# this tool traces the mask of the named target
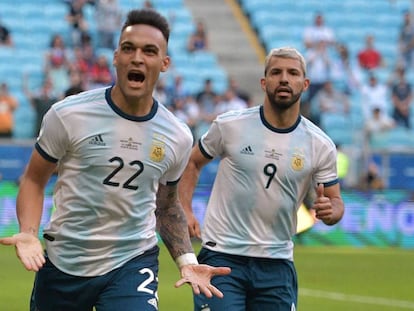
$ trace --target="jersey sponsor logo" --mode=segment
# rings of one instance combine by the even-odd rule
[[[106,144],[103,139],[101,134],[97,134],[99,135],[95,135],[91,140],[90,138],[89,144],[97,145],[101,146],[105,146]]]
[[[149,304],[155,307],[156,310],[158,310],[158,303],[156,298],[152,298],[147,301],[148,303]]]
[[[133,138],[130,137],[127,139],[120,140],[122,150],[123,149],[138,150],[140,145],[142,145],[142,143],[134,141]]]
[[[164,159],[165,155],[165,146],[159,143],[153,143],[151,150],[150,159],[155,162],[160,162]]]
[[[248,146],[243,148],[240,152],[241,154],[254,155],[253,149],[252,149],[250,145]]]
[[[283,155],[279,153],[274,149],[268,149],[270,150],[265,150],[265,157],[267,158],[276,159],[274,160],[279,160],[279,158]]]

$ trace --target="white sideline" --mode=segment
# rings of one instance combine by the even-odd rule
[[[299,288],[299,295],[309,296],[334,300],[344,301],[348,301],[367,304],[386,306],[408,309],[414,309],[414,301],[409,301],[390,299],[378,297],[363,296],[357,295],[351,295],[335,292],[308,289],[306,288]]]

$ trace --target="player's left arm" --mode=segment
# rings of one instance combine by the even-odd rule
[[[210,283],[211,279],[217,275],[224,275],[230,273],[230,268],[222,267],[212,267],[208,265],[199,264],[195,255],[188,232],[187,222],[185,214],[178,197],[178,189],[177,185],[164,185],[160,184],[157,196],[157,207],[156,211],[157,223],[157,229],[170,254],[176,262],[180,270],[181,278],[174,286],[178,287],[186,283],[190,284],[195,294],[202,293],[208,297],[216,296],[223,297],[222,293]]]
[[[333,225],[340,221],[343,216],[344,212],[344,203],[341,196],[340,191],[340,187],[339,183],[335,184],[325,188],[323,184],[319,184],[316,190],[316,198],[312,207],[315,211],[317,218],[321,220],[327,225]]]
[[[164,185],[160,184],[157,196],[157,207],[156,211],[157,221],[157,229],[172,257],[175,259],[184,254],[194,252],[188,233],[186,217],[180,202],[178,199],[178,185]]]

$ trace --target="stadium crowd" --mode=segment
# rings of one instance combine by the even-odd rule
[[[371,142],[371,136],[398,128],[412,129],[412,86],[407,76],[412,76],[413,68],[412,56],[414,52],[414,25],[411,11],[404,11],[401,16],[398,39],[394,44],[399,53],[397,59],[392,63],[384,57],[381,49],[376,46],[376,37],[372,32],[366,35],[359,51],[351,51],[347,43],[339,40],[335,28],[327,24],[323,12],[314,11],[314,22],[302,29],[303,42],[301,42],[308,67],[308,75],[312,82],[309,89],[306,93],[302,107],[302,113],[328,132],[333,120],[349,120],[357,118],[366,139]],[[30,82],[30,75],[23,76],[23,91],[35,114],[36,118],[32,136],[36,137],[42,116],[52,103],[66,96],[86,90],[112,84],[115,78],[111,64],[113,48],[118,35],[117,31],[124,13],[118,0],[61,0],[67,4],[67,13],[63,22],[68,24],[69,33],[53,33],[49,39],[49,45],[44,51],[44,62],[42,83],[34,89]],[[236,79],[230,76],[225,92],[217,92],[213,86],[212,79],[206,78],[203,87],[196,91],[187,89],[183,83],[183,77],[176,71],[172,70],[168,75],[162,76],[153,95],[166,105],[178,116],[190,125],[195,137],[199,137],[216,115],[230,109],[253,106],[250,94],[238,88]],[[192,53],[202,50],[209,50],[208,29],[201,19],[195,22],[194,32],[188,35],[187,52]],[[13,31],[5,23],[0,23],[2,49],[14,48]],[[11,121],[19,103],[15,105],[6,105],[2,100],[0,112],[2,117]],[[2,128],[2,134],[6,137],[13,137],[13,127],[20,125],[7,121],[8,126]],[[93,10],[94,21],[85,17],[85,9]],[[153,7],[152,1],[142,1],[142,6]],[[169,18],[174,28],[173,15]],[[3,82],[7,89],[7,78]],[[337,143],[348,144],[346,140]],[[17,95],[9,92],[9,96]]]

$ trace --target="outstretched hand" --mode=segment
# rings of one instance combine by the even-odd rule
[[[186,283],[190,284],[194,293],[198,295],[198,294],[203,293],[206,297],[210,298],[214,296],[221,298],[223,297],[223,293],[218,289],[210,283],[211,279],[215,276],[226,275],[230,273],[231,269],[227,267],[213,267],[208,265],[202,264],[198,264],[196,265],[186,265],[181,268],[181,274],[182,278],[176,282],[175,287],[179,287]]]
[[[38,271],[42,267],[45,262],[45,259],[43,253],[43,248],[39,239],[33,235],[28,233],[21,232],[10,237],[2,238],[0,240],[0,244],[7,245],[14,245],[16,249],[17,256],[28,271]]]

